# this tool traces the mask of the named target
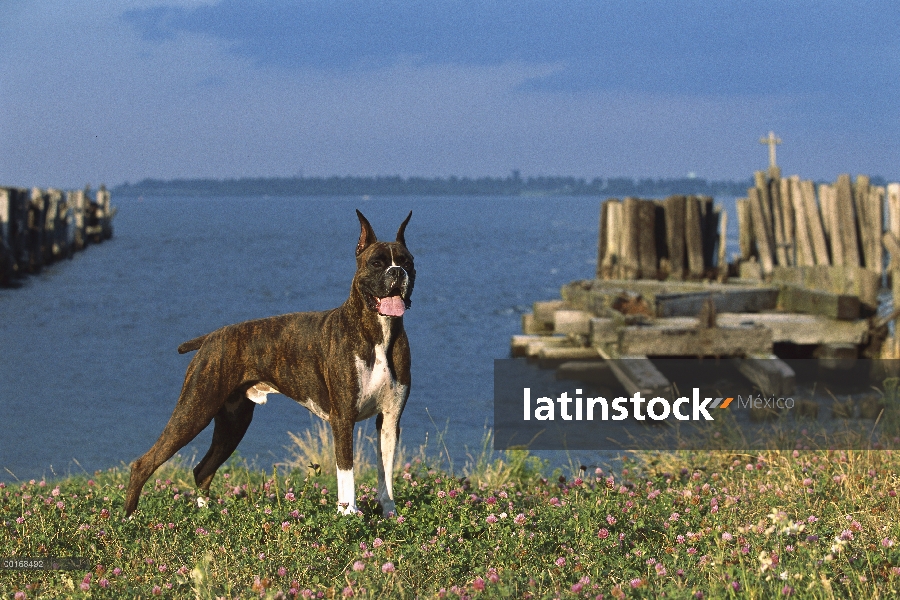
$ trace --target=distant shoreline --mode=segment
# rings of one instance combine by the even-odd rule
[[[274,178],[202,179],[145,179],[134,184],[126,183],[113,187],[112,192],[117,197],[141,197],[301,196],[510,196],[533,197],[548,196],[597,197],[619,197],[634,196],[657,197],[677,194],[719,196],[742,196],[753,183],[752,177],[742,181],[719,180],[714,181],[693,177],[663,179],[601,178],[588,179],[571,177],[522,177],[515,171],[510,177],[484,177],[478,178],[458,177],[436,178],[388,176],[368,177],[351,176]]]

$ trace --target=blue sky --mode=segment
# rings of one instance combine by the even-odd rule
[[[510,2],[296,1],[267,2],[3,0],[0,19],[0,185],[79,186],[86,182],[114,184],[145,178],[323,175],[504,175],[517,168],[527,175],[678,177],[691,172],[710,179],[745,178],[766,164],[766,151],[757,141],[772,128],[783,139],[778,158],[785,172],[829,180],[841,172],[900,177],[900,12],[890,0],[865,2],[595,1]]]

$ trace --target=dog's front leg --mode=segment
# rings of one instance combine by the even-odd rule
[[[393,491],[393,470],[396,446],[399,434],[399,414],[387,412],[378,415],[376,419],[376,428],[378,432],[377,460],[379,501],[385,516],[396,512]]]
[[[358,509],[355,500],[355,486],[353,464],[353,421],[337,420],[332,420],[331,423],[335,447],[335,453],[337,477],[338,511],[342,514],[347,515],[356,514]]]

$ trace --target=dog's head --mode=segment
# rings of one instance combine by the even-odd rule
[[[413,257],[406,247],[404,233],[411,216],[411,211],[400,226],[394,242],[379,242],[370,224],[361,212],[357,210],[361,231],[356,251],[357,271],[354,281],[354,285],[362,295],[367,307],[384,316],[401,317],[411,305],[410,299],[415,279],[415,271]]]

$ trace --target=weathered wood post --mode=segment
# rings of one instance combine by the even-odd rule
[[[0,285],[6,285],[10,283],[15,271],[14,258],[9,244],[10,204],[10,191],[4,188],[0,188]]]
[[[843,266],[857,267],[861,266],[859,247],[859,238],[857,233],[851,182],[849,174],[840,174],[836,183],[836,204],[838,220],[837,227],[833,226],[833,237],[840,237],[843,255]]]
[[[753,228],[751,210],[748,198],[740,198],[736,200],[736,204],[739,232],[739,238],[740,260],[743,262],[749,261],[753,253]]]
[[[607,229],[608,225],[608,211],[607,202],[601,202],[599,211],[598,232],[597,259],[595,274],[596,279],[602,279],[602,266],[606,250],[607,241],[606,240],[608,233]]]
[[[73,247],[75,251],[81,251],[85,246],[87,241],[85,233],[86,219],[85,209],[86,209],[85,195],[83,190],[67,191],[67,203],[72,207],[73,215]]]
[[[788,179],[790,190],[790,197],[795,219],[795,264],[799,266],[812,266],[816,264],[813,249],[813,244],[810,235],[810,228],[801,188],[800,177],[795,175]]]
[[[703,231],[701,219],[700,198],[691,195],[687,200],[684,238],[687,252],[688,271],[691,279],[701,279],[704,274]]]
[[[816,198],[814,185],[811,180],[804,180],[800,182],[800,191],[804,208],[806,221],[809,229],[809,233],[812,244],[813,254],[815,258],[815,264],[820,265],[828,265],[832,264],[828,253],[828,249],[825,232],[823,228],[823,219],[820,213],[820,209],[816,202]],[[820,196],[820,201],[824,209],[824,205]]]
[[[656,220],[655,205],[652,200],[640,200],[638,206],[638,229],[632,233],[638,238],[638,247],[640,272],[638,277],[646,279],[656,279],[658,272],[658,259],[656,249],[656,243],[655,224]]]
[[[789,179],[785,178],[781,178],[777,180],[779,187],[779,196],[783,222],[785,245],[789,267],[797,264],[796,249],[796,216],[793,207],[791,191],[791,183]]]
[[[602,223],[600,237],[600,243],[602,247],[602,257],[599,264],[598,276],[603,279],[612,279],[617,277],[620,264],[620,241],[622,226],[622,205],[618,199],[609,199],[604,202],[602,210]]]
[[[633,197],[626,197],[623,203],[623,234],[621,238],[621,261],[622,267],[621,278],[629,280],[638,279],[640,272],[639,243],[637,233],[639,225],[639,211],[640,201]]]
[[[756,244],[763,276],[768,277],[774,270],[772,247],[772,243],[769,231],[765,224],[766,220],[764,208],[764,201],[760,189],[756,187],[748,189],[749,200],[752,213],[752,222],[755,236]]]
[[[718,281],[723,282],[728,279],[729,270],[727,258],[727,228],[728,220],[726,211],[720,207],[716,207],[716,211],[721,215],[719,221],[720,227],[718,237],[717,276]]]
[[[43,268],[44,245],[45,205],[43,193],[40,189],[35,187],[30,190],[26,207],[27,213],[27,227],[28,263],[27,268],[29,272],[34,273],[38,272]]]
[[[685,229],[687,202],[685,196],[671,196],[665,200],[665,211],[666,233],[670,271],[669,277],[674,280],[683,280],[685,272]]]
[[[112,219],[114,211],[111,205],[111,194],[102,183],[97,193],[97,202],[100,212],[101,240],[106,240],[111,238],[113,234]]]

